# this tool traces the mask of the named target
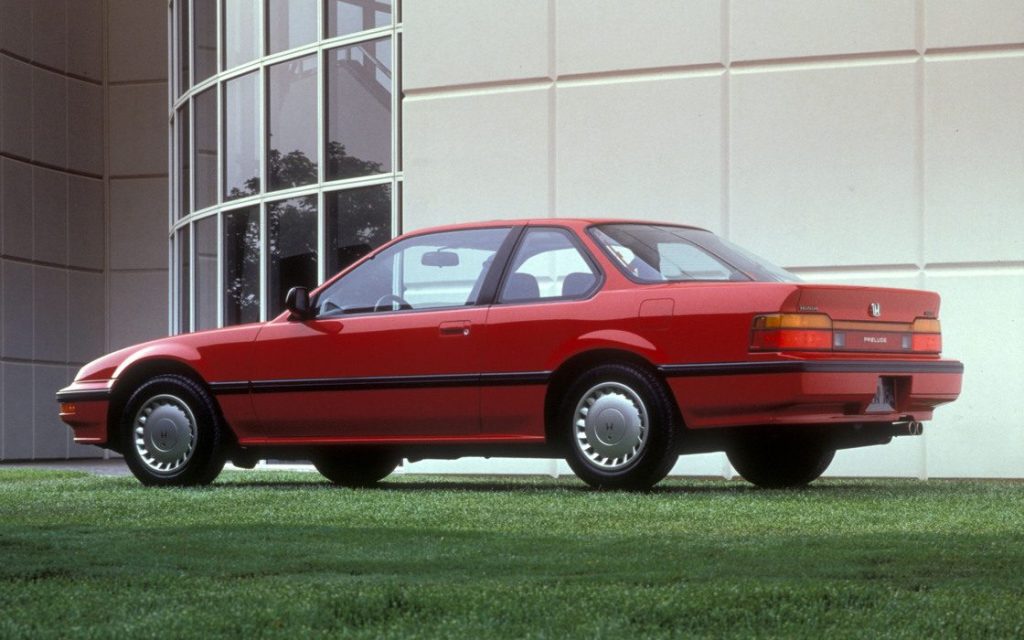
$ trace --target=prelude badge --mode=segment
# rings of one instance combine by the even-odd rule
[[[880,303],[872,302],[869,308],[869,312],[871,317],[879,317],[881,314],[881,308]]]

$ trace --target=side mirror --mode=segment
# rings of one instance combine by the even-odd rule
[[[285,303],[286,308],[292,315],[292,317],[302,320],[308,319],[313,314],[310,305],[309,290],[305,287],[298,286],[290,288],[286,296]]]

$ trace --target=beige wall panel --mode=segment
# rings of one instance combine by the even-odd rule
[[[164,174],[168,173],[167,158],[167,86],[161,83],[154,84],[113,86],[108,89],[109,111],[109,171],[111,176]]]
[[[788,69],[734,75],[731,87],[730,183],[732,238],[784,266],[916,263],[920,233],[915,130],[915,65],[909,64]]]
[[[167,32],[168,6],[166,2],[151,0],[107,0],[108,24],[108,79],[112,82],[166,79],[167,74]]]
[[[925,0],[925,42],[928,49],[1016,43],[1024,43],[1024,3],[1020,0]]]
[[[556,3],[557,35],[556,39],[557,69],[559,75],[665,67],[719,62],[722,56],[721,24],[723,0],[651,0],[641,3],[612,0],[561,0]],[[652,24],[657,24],[659,28],[651,29]]]
[[[549,154],[549,90],[525,90],[404,101],[404,230],[460,221],[513,217],[543,216],[548,214]]]
[[[56,391],[66,386],[66,367],[37,364],[33,366],[33,398],[34,410],[33,451],[35,459],[66,459],[68,451],[68,426],[61,422],[55,396]]]
[[[109,271],[109,307],[107,313],[109,328],[109,349],[114,350],[127,346],[167,335],[167,297],[168,278],[166,269],[159,271]]]
[[[735,61],[908,50],[915,48],[915,0],[833,0],[827,3],[816,0],[739,0],[730,3],[730,33],[731,59]]]
[[[1021,477],[1024,473],[1024,393],[1024,338],[1024,269],[967,269],[926,275],[925,286],[942,294],[943,356],[963,360],[965,367],[963,393],[956,403],[936,409],[936,419],[926,431],[929,477]]]
[[[1024,56],[1014,57],[930,62],[926,65],[925,158],[925,258],[927,262],[1024,260]]]
[[[403,63],[403,82],[406,89],[545,77],[549,74],[549,15],[548,0],[522,0],[516,3],[499,0],[406,0],[403,4],[404,44]]]
[[[110,201],[109,268],[114,269],[161,269],[167,267],[167,179],[163,178],[147,179],[116,179],[110,181]]]
[[[620,216],[684,222],[717,230],[721,225],[721,76],[663,79],[562,87],[557,90],[557,209],[559,216]]]

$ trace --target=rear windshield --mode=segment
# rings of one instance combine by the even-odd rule
[[[707,231],[697,229],[664,225],[628,224],[606,224],[592,227],[589,232],[619,269],[628,277],[639,282],[649,283],[679,281],[778,281],[789,282],[800,281],[797,276]]]

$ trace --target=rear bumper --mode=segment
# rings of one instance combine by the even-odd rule
[[[85,381],[75,383],[57,392],[56,398],[60,405],[59,418],[73,429],[75,442],[82,444],[105,445],[108,439],[107,421],[110,396],[110,381]]]
[[[669,383],[688,427],[693,429],[773,424],[810,424],[892,422],[910,420],[922,421],[931,419],[934,408],[954,400],[960,395],[963,370],[962,362],[948,360],[793,360],[665,365],[658,367]],[[891,378],[895,395],[895,410],[886,412],[868,411],[880,377]]]

